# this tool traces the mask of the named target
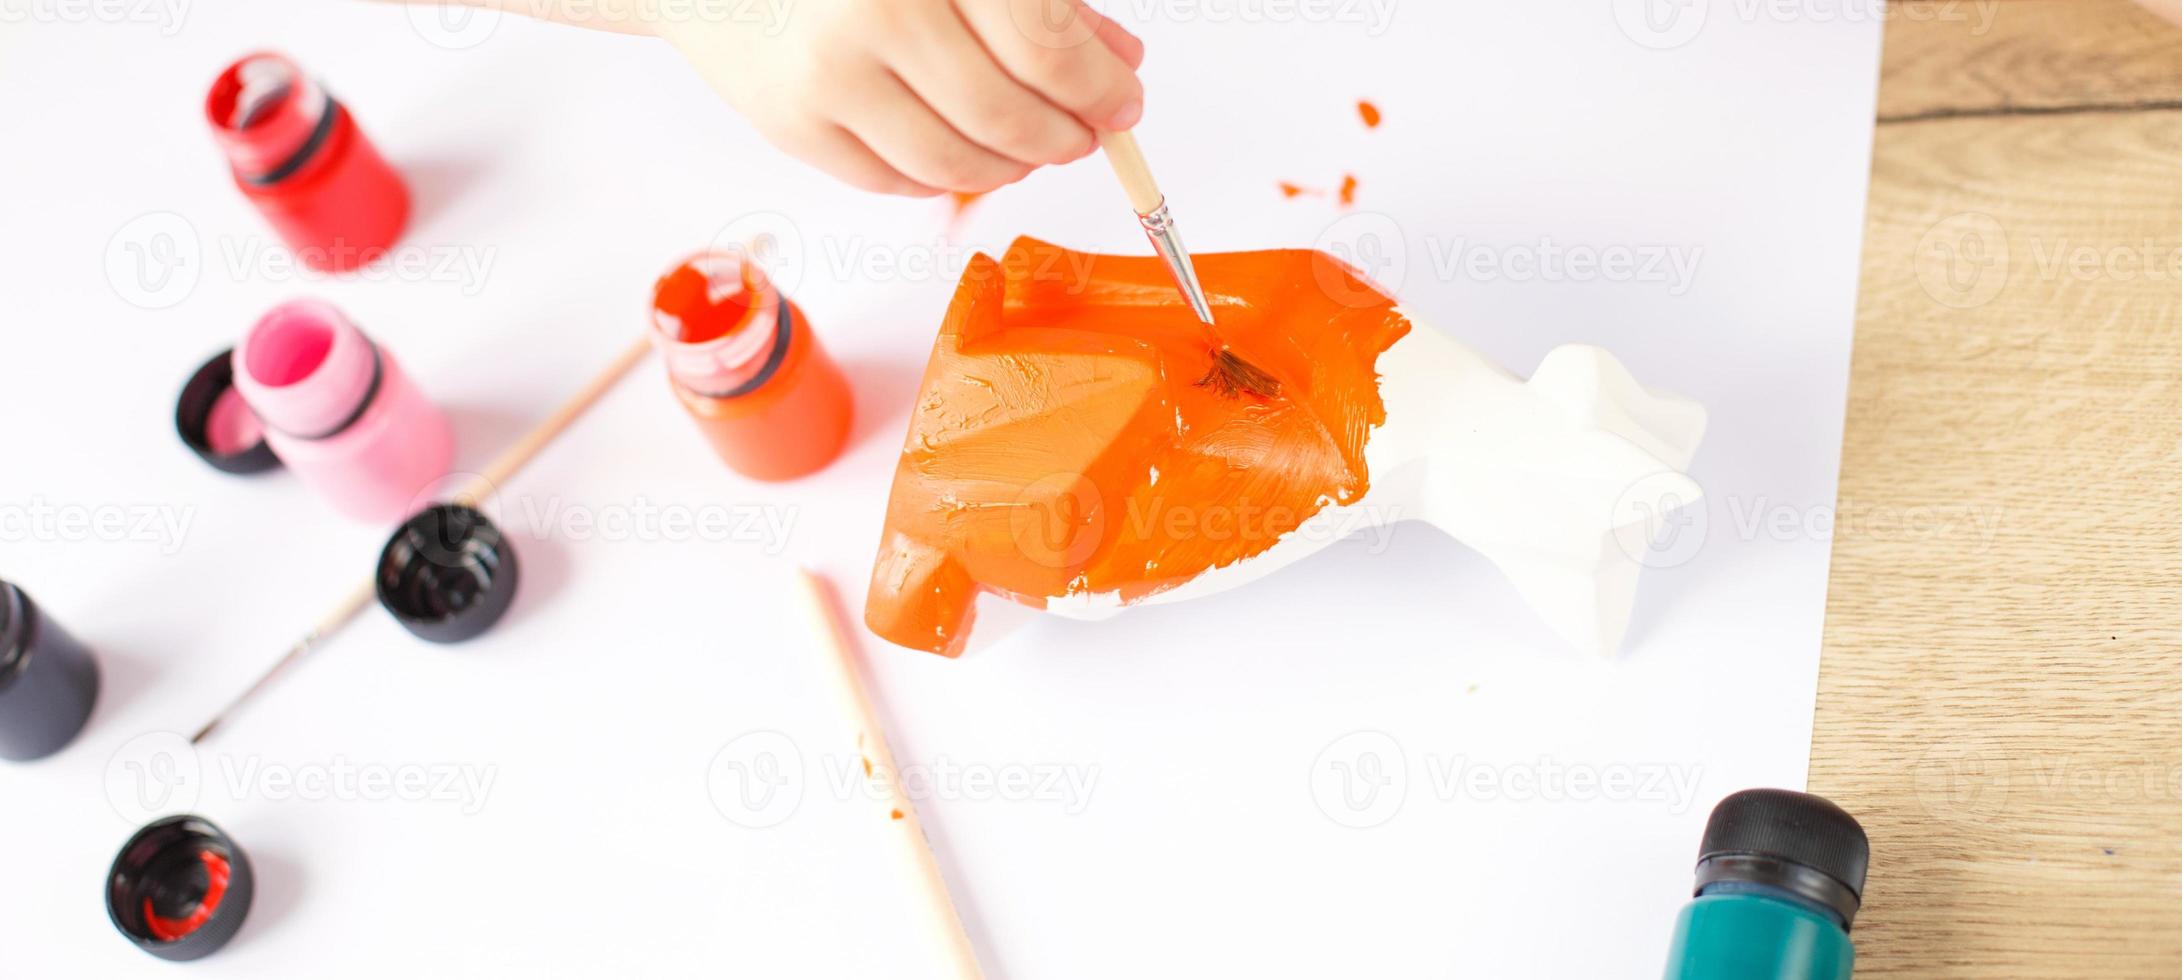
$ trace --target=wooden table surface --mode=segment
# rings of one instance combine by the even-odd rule
[[[1858,814],[1874,842],[1873,870],[1855,933],[1860,977],[2182,977],[2182,315],[2182,31],[2121,0],[1963,0],[1889,5],[1810,788]]]

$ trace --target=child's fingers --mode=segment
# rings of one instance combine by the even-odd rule
[[[1016,79],[1092,127],[1122,131],[1135,125],[1142,112],[1142,89],[1130,65],[1098,32],[1107,20],[1075,0],[1057,6],[1052,0],[1001,0],[997,2],[957,2],[957,9],[1001,66]]]
[[[917,183],[946,190],[983,192],[1020,180],[1031,168],[971,142],[955,130],[889,72],[879,72],[877,77],[858,87],[859,97],[841,108],[843,124],[891,167]]]
[[[836,179],[855,187],[876,193],[916,197],[930,197],[942,194],[942,190],[911,179],[883,160],[856,136],[842,127],[827,122],[801,128],[793,134],[767,134],[785,151],[816,166]]]
[[[1095,18],[1094,34],[1133,71],[1141,67],[1145,54],[1145,48],[1142,41],[1118,22],[1102,15],[1084,5],[1078,0],[1072,0],[1080,9],[1080,15]]]
[[[1081,122],[1009,76],[951,11],[943,9],[938,16],[946,22],[929,26],[921,36],[910,37],[892,63],[901,80],[964,136],[1013,160],[1033,166],[1067,162],[1082,156],[1093,143],[1092,134]]]

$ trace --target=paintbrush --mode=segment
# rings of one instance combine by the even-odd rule
[[[1197,383],[1231,397],[1244,392],[1268,398],[1279,395],[1280,381],[1237,355],[1220,334],[1189,255],[1180,238],[1169,209],[1131,132],[1100,131],[1097,137],[1146,234],[1196,316],[1200,319],[1216,352],[1213,365]]]
[[[517,472],[596,403],[652,349],[648,338],[639,336],[581,390],[490,463],[453,498],[454,502],[473,506]],[[237,698],[189,738],[192,745],[198,744],[268,687],[278,677],[372,604],[377,595],[375,578],[366,578]]]

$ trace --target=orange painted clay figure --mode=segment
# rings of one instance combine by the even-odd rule
[[[1625,634],[1647,546],[1700,491],[1683,473],[1705,425],[1701,405],[1641,387],[1606,351],[1578,344],[1552,349],[1526,381],[1449,336],[1413,323],[1390,296],[1329,255],[1300,249],[1200,256],[1197,263],[1222,331],[1240,354],[1282,381],[1278,397],[1227,397],[1195,386],[1213,352],[1157,259],[1088,255],[1021,238],[1000,262],[977,255],[966,271],[935,343],[900,458],[867,601],[866,622],[879,636],[904,646],[952,655],[962,652],[982,593],[1069,617],[1101,619],[1133,604],[1187,601],[1251,582],[1344,538],[1412,519],[1435,525],[1492,560],[1553,631],[1577,648],[1611,654]]]
[[[866,613],[870,628],[893,643],[952,655],[961,651],[977,593],[989,590],[1037,607],[1070,594],[1112,594],[1129,603],[1265,550],[1323,507],[1359,498],[1369,485],[1364,446],[1383,415],[1374,367],[1377,356],[1410,329],[1390,298],[1323,253],[1295,250],[1206,255],[1197,259],[1223,333],[1240,353],[1284,382],[1273,399],[1225,396],[1194,385],[1213,356],[1201,329],[1156,258],[1088,255],[1020,238],[999,263],[979,254],[966,271],[935,345],[899,465]]]

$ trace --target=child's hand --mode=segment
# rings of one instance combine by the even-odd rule
[[[722,5],[688,0],[654,0],[648,5],[652,30],[680,50],[709,82],[774,144],[848,183],[874,192],[924,196],[950,191],[984,191],[1019,180],[1038,166],[1080,159],[1097,147],[1092,129],[1128,130],[1142,112],[1142,89],[1134,73],[1144,52],[1140,40],[1077,0],[800,0],[732,5],[750,16],[721,17]]]

